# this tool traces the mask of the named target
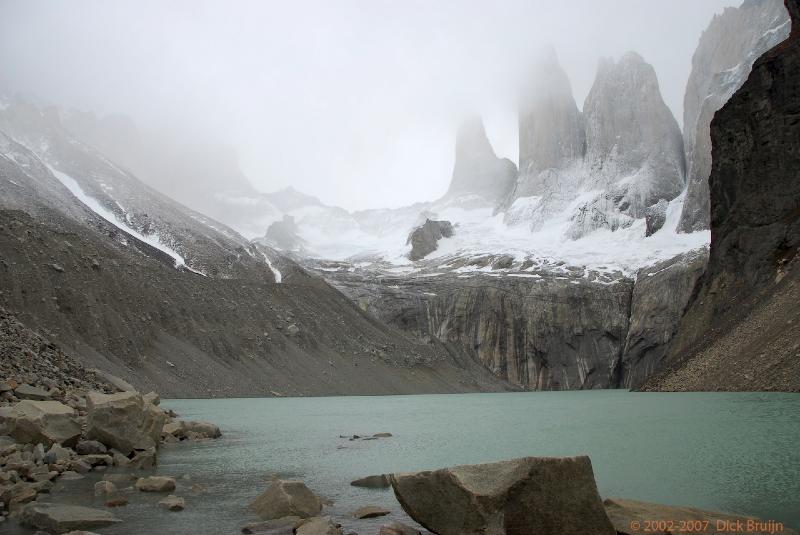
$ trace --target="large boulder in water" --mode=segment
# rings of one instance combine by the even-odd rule
[[[109,526],[121,522],[109,512],[103,510],[80,506],[65,505],[45,503],[33,503],[25,508],[22,515],[21,524],[56,534],[61,534],[76,530],[82,530]]]
[[[514,535],[527,535],[533,533],[569,535],[617,535],[606,514],[596,487],[590,460],[585,456],[560,458],[529,457],[486,464],[460,466],[433,471],[392,475],[391,480],[395,495],[405,511],[416,521],[429,530],[440,535],[456,535],[486,533]]]
[[[263,519],[267,520],[290,516],[296,516],[302,518],[314,517],[322,511],[322,502],[302,481],[292,480],[275,480],[267,490],[249,505],[250,509]]]
[[[86,435],[87,439],[95,439],[128,455],[135,450],[147,450],[158,446],[166,417],[163,411],[151,404],[144,401],[140,393],[131,390],[109,395],[91,391],[87,396],[88,419]]]
[[[426,219],[425,223],[412,231],[407,240],[407,245],[410,244],[412,248],[409,254],[409,259],[416,260],[423,258],[437,249],[439,240],[453,235],[453,225],[448,221],[438,221]]]
[[[16,404],[10,411],[6,411],[3,418],[6,431],[19,442],[28,443],[41,443],[47,446],[58,443],[70,446],[75,444],[80,437],[81,429],[73,409],[57,401],[41,401],[25,400]]]

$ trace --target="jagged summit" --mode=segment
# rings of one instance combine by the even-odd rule
[[[498,158],[488,139],[482,120],[476,116],[465,121],[458,130],[455,154],[455,162],[451,182],[446,197],[452,198],[468,196],[476,196],[492,204],[506,197],[513,186],[517,172],[516,164],[507,159]]]
[[[547,169],[560,169],[583,157],[585,150],[585,135],[581,114],[574,99],[569,78],[561,66],[554,50],[550,48],[543,55],[531,71],[530,79],[525,90],[519,113],[519,157],[521,174],[532,177]]]

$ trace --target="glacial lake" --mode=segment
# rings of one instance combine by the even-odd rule
[[[181,418],[212,421],[222,427],[224,439],[164,446],[156,473],[179,477],[177,494],[186,498],[187,509],[173,514],[155,506],[160,497],[129,490],[130,505],[113,510],[125,523],[96,531],[106,535],[144,533],[230,535],[238,533],[241,525],[256,519],[245,506],[268,486],[269,477],[298,478],[333,504],[324,509],[345,526],[345,532],[374,535],[381,524],[392,518],[410,523],[389,489],[362,489],[348,485],[356,478],[374,474],[419,470],[527,456],[590,455],[601,494],[746,514],[783,522],[788,527],[800,528],[800,395],[771,393],[637,393],[606,391],[356,397],[194,400],[166,400],[161,404],[178,412]],[[98,474],[82,480],[57,484],[80,492],[55,492],[51,500],[101,506],[104,500],[90,495]],[[366,520],[352,520],[350,513],[362,505],[380,505],[393,511],[390,517]],[[392,432],[392,438],[351,441],[339,435],[369,435],[382,432]],[[194,483],[207,489],[198,495],[189,490]],[[0,532],[22,532],[5,523]]]

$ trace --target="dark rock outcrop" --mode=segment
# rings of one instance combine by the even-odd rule
[[[264,241],[271,246],[284,251],[295,251],[301,249],[305,242],[298,234],[298,228],[293,216],[289,215],[284,215],[282,220],[271,223],[264,237]]]
[[[445,197],[455,199],[461,197],[476,196],[480,201],[493,205],[507,196],[514,184],[517,174],[516,164],[507,159],[502,159],[497,157],[487,137],[482,121],[478,118],[472,118],[464,123],[459,130],[456,141],[455,162],[451,182]]]
[[[439,470],[405,474],[392,474],[391,479],[395,495],[405,511],[416,521],[429,530],[440,535],[456,535],[485,533],[515,535],[525,535],[535,533],[569,535],[615,535],[615,531],[605,512],[598,493],[589,457],[545,458],[530,457],[486,464],[460,466]]]
[[[669,204],[666,200],[662,199],[657,203],[648,207],[645,212],[646,231],[645,233],[646,237],[653,235],[661,229],[666,221],[667,211]]]
[[[443,238],[447,238],[453,236],[453,225],[448,221],[439,221],[427,219],[424,224],[414,229],[410,234],[406,243],[411,245],[411,250],[409,254],[409,259],[416,260],[423,258],[434,251],[438,248],[438,241]]]
[[[795,0],[787,0],[786,4],[792,19],[792,30],[789,38],[769,51],[756,61],[748,78],[716,115],[711,125],[712,165],[709,181],[710,190],[712,239],[707,271],[698,283],[669,354],[671,369],[645,386],[649,389],[712,390],[800,390],[800,260],[797,253],[800,242],[800,75],[800,4]]]
[[[789,18],[781,0],[747,0],[738,8],[728,7],[720,14],[715,16],[702,35],[692,59],[692,67],[684,98],[684,144],[687,166],[687,195],[678,228],[681,233],[709,229],[709,201],[708,178],[712,167],[710,125],[715,114],[747,78],[754,61],[765,52],[786,38],[789,32]]]

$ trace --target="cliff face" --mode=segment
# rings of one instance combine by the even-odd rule
[[[688,190],[679,226],[681,232],[690,232],[709,228],[709,200],[708,179],[711,168],[711,150],[710,123],[715,114],[747,78],[754,61],[765,52],[786,38],[789,32],[789,18],[781,0],[747,0],[738,8],[727,7],[722,14],[715,16],[701,37],[692,60],[692,69],[687,85],[684,100],[684,146],[687,164]]]
[[[482,121],[476,117],[465,122],[459,129],[456,142],[455,161],[451,182],[446,197],[453,198],[468,196],[475,196],[480,200],[492,206],[506,197],[513,186],[517,173],[516,165],[508,159],[501,159],[497,157],[487,137]]]
[[[787,0],[786,5],[792,20],[791,36],[756,61],[748,78],[716,115],[711,125],[712,166],[709,178],[712,240],[707,271],[698,284],[669,355],[673,371],[650,383],[649,388],[754,390],[763,389],[800,390],[800,279],[797,250],[800,244],[800,73],[800,6],[796,0]]]

